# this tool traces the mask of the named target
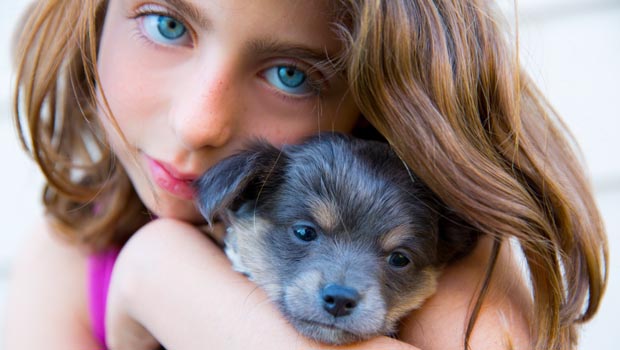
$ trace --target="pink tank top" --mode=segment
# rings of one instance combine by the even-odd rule
[[[95,338],[107,349],[105,338],[105,314],[108,291],[112,270],[119,253],[119,249],[111,249],[105,251],[93,254],[88,259],[88,265],[87,269],[88,277],[88,289],[89,307],[91,322]]]

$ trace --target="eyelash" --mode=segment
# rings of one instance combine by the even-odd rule
[[[183,21],[178,19],[179,16],[176,15],[172,12],[162,7],[148,4],[135,9],[129,18],[136,21],[135,34],[136,35],[150,45],[153,45],[154,47],[175,48],[179,47],[179,45],[173,45],[164,43],[156,42],[145,34],[144,23],[145,16],[163,16],[168,17],[182,24],[186,29],[191,43],[191,47],[193,47],[195,42],[195,35],[190,26],[189,26]]]
[[[259,76],[263,79],[270,89],[282,99],[291,102],[304,102],[318,97],[320,99],[328,84],[328,79],[324,79],[325,75],[321,73],[321,69],[316,67],[317,65],[312,66],[306,69],[299,67],[299,63],[283,61],[273,64],[259,72]],[[159,16],[165,16],[175,20],[182,24],[186,29],[193,47],[196,40],[195,35],[190,26],[185,23],[185,21],[179,20],[177,15],[163,7],[147,4],[134,10],[129,17],[137,22],[134,31],[134,35],[151,47],[162,49],[170,49],[180,47],[177,45],[173,45],[157,42],[147,36],[144,31],[145,31],[143,22],[145,17],[154,15]],[[277,88],[267,81],[265,77],[265,72],[276,67],[290,67],[301,71],[306,77],[306,81],[311,91],[306,94],[300,95],[291,94]],[[320,75],[321,78],[312,77],[312,70],[316,71],[316,75]]]

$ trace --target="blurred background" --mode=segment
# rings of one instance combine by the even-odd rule
[[[581,350],[620,350],[620,335],[617,322],[620,311],[620,264],[614,254],[620,247],[620,124],[620,0],[522,0],[518,2],[518,10],[521,60],[542,90],[564,118],[580,145],[592,179],[599,206],[603,214],[610,240],[610,276],[608,289],[597,317],[583,327]],[[11,95],[13,75],[11,70],[10,49],[11,34],[23,24],[17,22],[29,1],[25,0],[4,1],[0,7],[0,113],[0,157],[4,170],[0,172],[0,302],[0,316],[4,314],[7,281],[10,276],[11,262],[23,242],[25,233],[42,211],[39,198],[43,181],[36,168],[20,149],[11,116]],[[498,0],[500,5],[510,23],[514,24],[514,3],[509,0]],[[0,318],[0,345],[2,334],[3,319]]]

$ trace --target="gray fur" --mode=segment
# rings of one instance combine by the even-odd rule
[[[321,134],[300,145],[285,146],[281,151],[263,142],[256,142],[246,150],[219,163],[197,181],[200,210],[210,223],[222,219],[229,226],[226,251],[236,270],[246,274],[265,290],[287,318],[302,334],[319,341],[332,344],[341,344],[395,332],[400,318],[419,306],[434,292],[439,271],[445,263],[467,253],[476,242],[477,233],[442,206],[429,190],[409,172],[402,162],[386,144],[374,141],[365,141],[338,134]],[[359,293],[359,303],[346,315],[330,314],[325,307],[326,298],[321,296],[324,287],[330,283],[351,288]],[[305,241],[295,236],[294,225],[305,225],[316,230],[316,240]],[[411,261],[403,268],[388,264],[390,253],[401,252]]]

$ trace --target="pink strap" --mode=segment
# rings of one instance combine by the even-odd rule
[[[107,349],[105,338],[105,314],[107,297],[111,274],[114,264],[119,253],[119,249],[112,249],[101,252],[95,253],[88,258],[88,290],[90,314],[94,335],[99,342]]]

